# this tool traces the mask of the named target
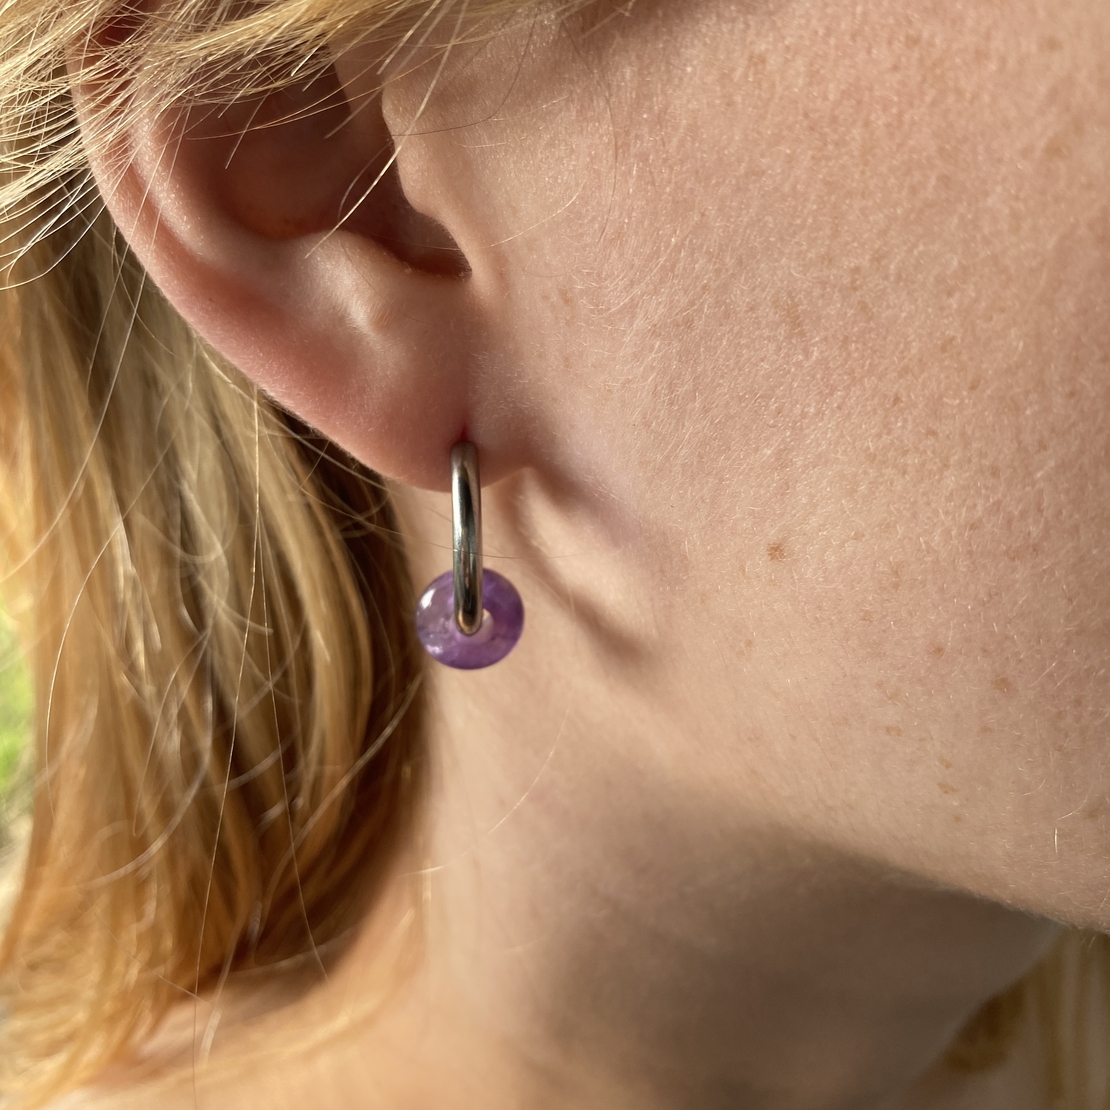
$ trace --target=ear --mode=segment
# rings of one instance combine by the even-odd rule
[[[480,444],[485,479],[494,480],[518,464],[511,432],[514,421],[498,388],[498,367],[506,364],[492,341],[498,281],[496,265],[483,254],[479,215],[469,227],[462,167],[450,168],[442,159],[405,158],[404,143],[420,144],[421,136],[398,139],[385,125],[380,92],[361,93],[351,102],[331,64],[305,83],[223,108],[175,108],[136,114],[123,140],[105,151],[88,142],[92,170],[115,221],[156,284],[199,334],[280,403],[385,476],[428,488],[446,488],[450,447],[464,437]],[[402,166],[419,166],[420,212],[408,201]],[[78,110],[87,135],[96,117],[95,94],[79,89]]]

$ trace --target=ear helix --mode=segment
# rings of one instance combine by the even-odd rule
[[[416,630],[425,650],[440,663],[458,669],[480,669],[501,661],[515,646],[523,632],[524,608],[518,591],[505,577],[482,567],[481,498],[477,451],[473,443],[461,442],[452,449],[453,569],[431,582],[417,603]]]

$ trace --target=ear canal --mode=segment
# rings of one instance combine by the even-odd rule
[[[303,84],[286,86],[254,101],[242,101],[191,121],[187,140],[222,141],[226,146],[225,158],[218,160],[211,185],[233,217],[255,233],[274,240],[288,240],[339,229],[366,237],[410,268],[433,275],[460,277],[469,273],[468,261],[446,228],[408,203],[396,166],[394,142],[382,115],[380,93],[349,103],[333,65],[328,65]]]

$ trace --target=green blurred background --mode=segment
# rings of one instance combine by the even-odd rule
[[[20,654],[11,619],[0,610],[0,847],[8,840],[10,822],[20,805],[21,786],[26,766],[23,757],[28,744],[32,707],[32,695],[28,673]]]

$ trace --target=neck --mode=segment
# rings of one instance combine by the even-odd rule
[[[489,782],[493,766],[477,720],[445,735],[444,760],[459,772],[445,784],[429,858],[423,963],[382,1024],[373,1073],[388,1076],[389,1104],[398,1106],[604,1108],[743,1107],[747,1110],[857,1110],[894,1104],[933,1063],[976,1008],[1030,968],[1051,934],[1045,924],[975,899],[927,887],[755,822],[710,823],[624,768],[596,759],[578,768],[559,755],[577,748],[566,720],[551,712],[551,743],[522,789]],[[620,797],[621,827],[610,821],[610,809]],[[447,697],[442,704],[463,715],[466,706]]]
[[[743,765],[744,735],[735,738],[738,766],[706,767],[723,746],[689,692],[697,686],[678,658],[653,659],[655,637],[635,631],[651,625],[633,606],[642,572],[596,554],[551,572],[544,589],[526,588],[529,624],[517,658],[485,672],[461,674],[438,668],[432,676],[437,784],[428,854],[425,963],[393,1026],[399,1106],[416,1081],[430,1106],[474,1106],[464,1093],[479,1075],[502,1077],[482,1088],[482,1106],[657,1107],[833,1108],[879,1106],[910,1086],[983,1002],[1025,973],[1053,933],[1047,923],[912,879],[860,854],[789,829],[760,801],[761,785]],[[598,582],[626,603],[627,628],[600,633],[588,599]],[[527,555],[516,533],[498,533],[496,521],[516,516],[490,496],[496,551]],[[498,566],[527,585],[536,563],[520,558]],[[434,558],[417,572],[429,578],[441,568]],[[726,778],[728,790],[706,788]]]
[[[636,544],[581,543],[589,524],[576,521],[578,543],[547,541],[573,558],[529,562],[521,519],[496,491],[487,494],[487,553],[517,555],[510,564],[488,560],[519,583],[528,607],[526,634],[511,659],[485,672],[431,674],[433,791],[427,834],[347,957],[275,1039],[297,1040],[350,1008],[372,1010],[373,1022],[352,1021],[314,1057],[327,1067],[275,1066],[270,1090],[254,1071],[239,1106],[266,1105],[306,1084],[301,1100],[330,1110],[374,1090],[388,1106],[507,1110],[511,1107],[791,1110],[883,1110],[899,1102],[981,1004],[1031,968],[1054,932],[1047,923],[910,877],[873,855],[782,818],[781,785],[760,776],[757,748],[795,743],[791,731],[776,726],[753,674],[736,671],[750,720],[743,726],[721,714],[708,691],[722,687],[709,656],[690,655],[690,637],[661,635],[641,604],[647,570],[624,565],[618,552]],[[421,583],[444,569],[442,498],[410,498],[405,527],[430,541],[413,543],[414,577]],[[396,962],[398,925],[411,910],[414,875],[422,892],[417,963],[383,996],[382,963]]]

